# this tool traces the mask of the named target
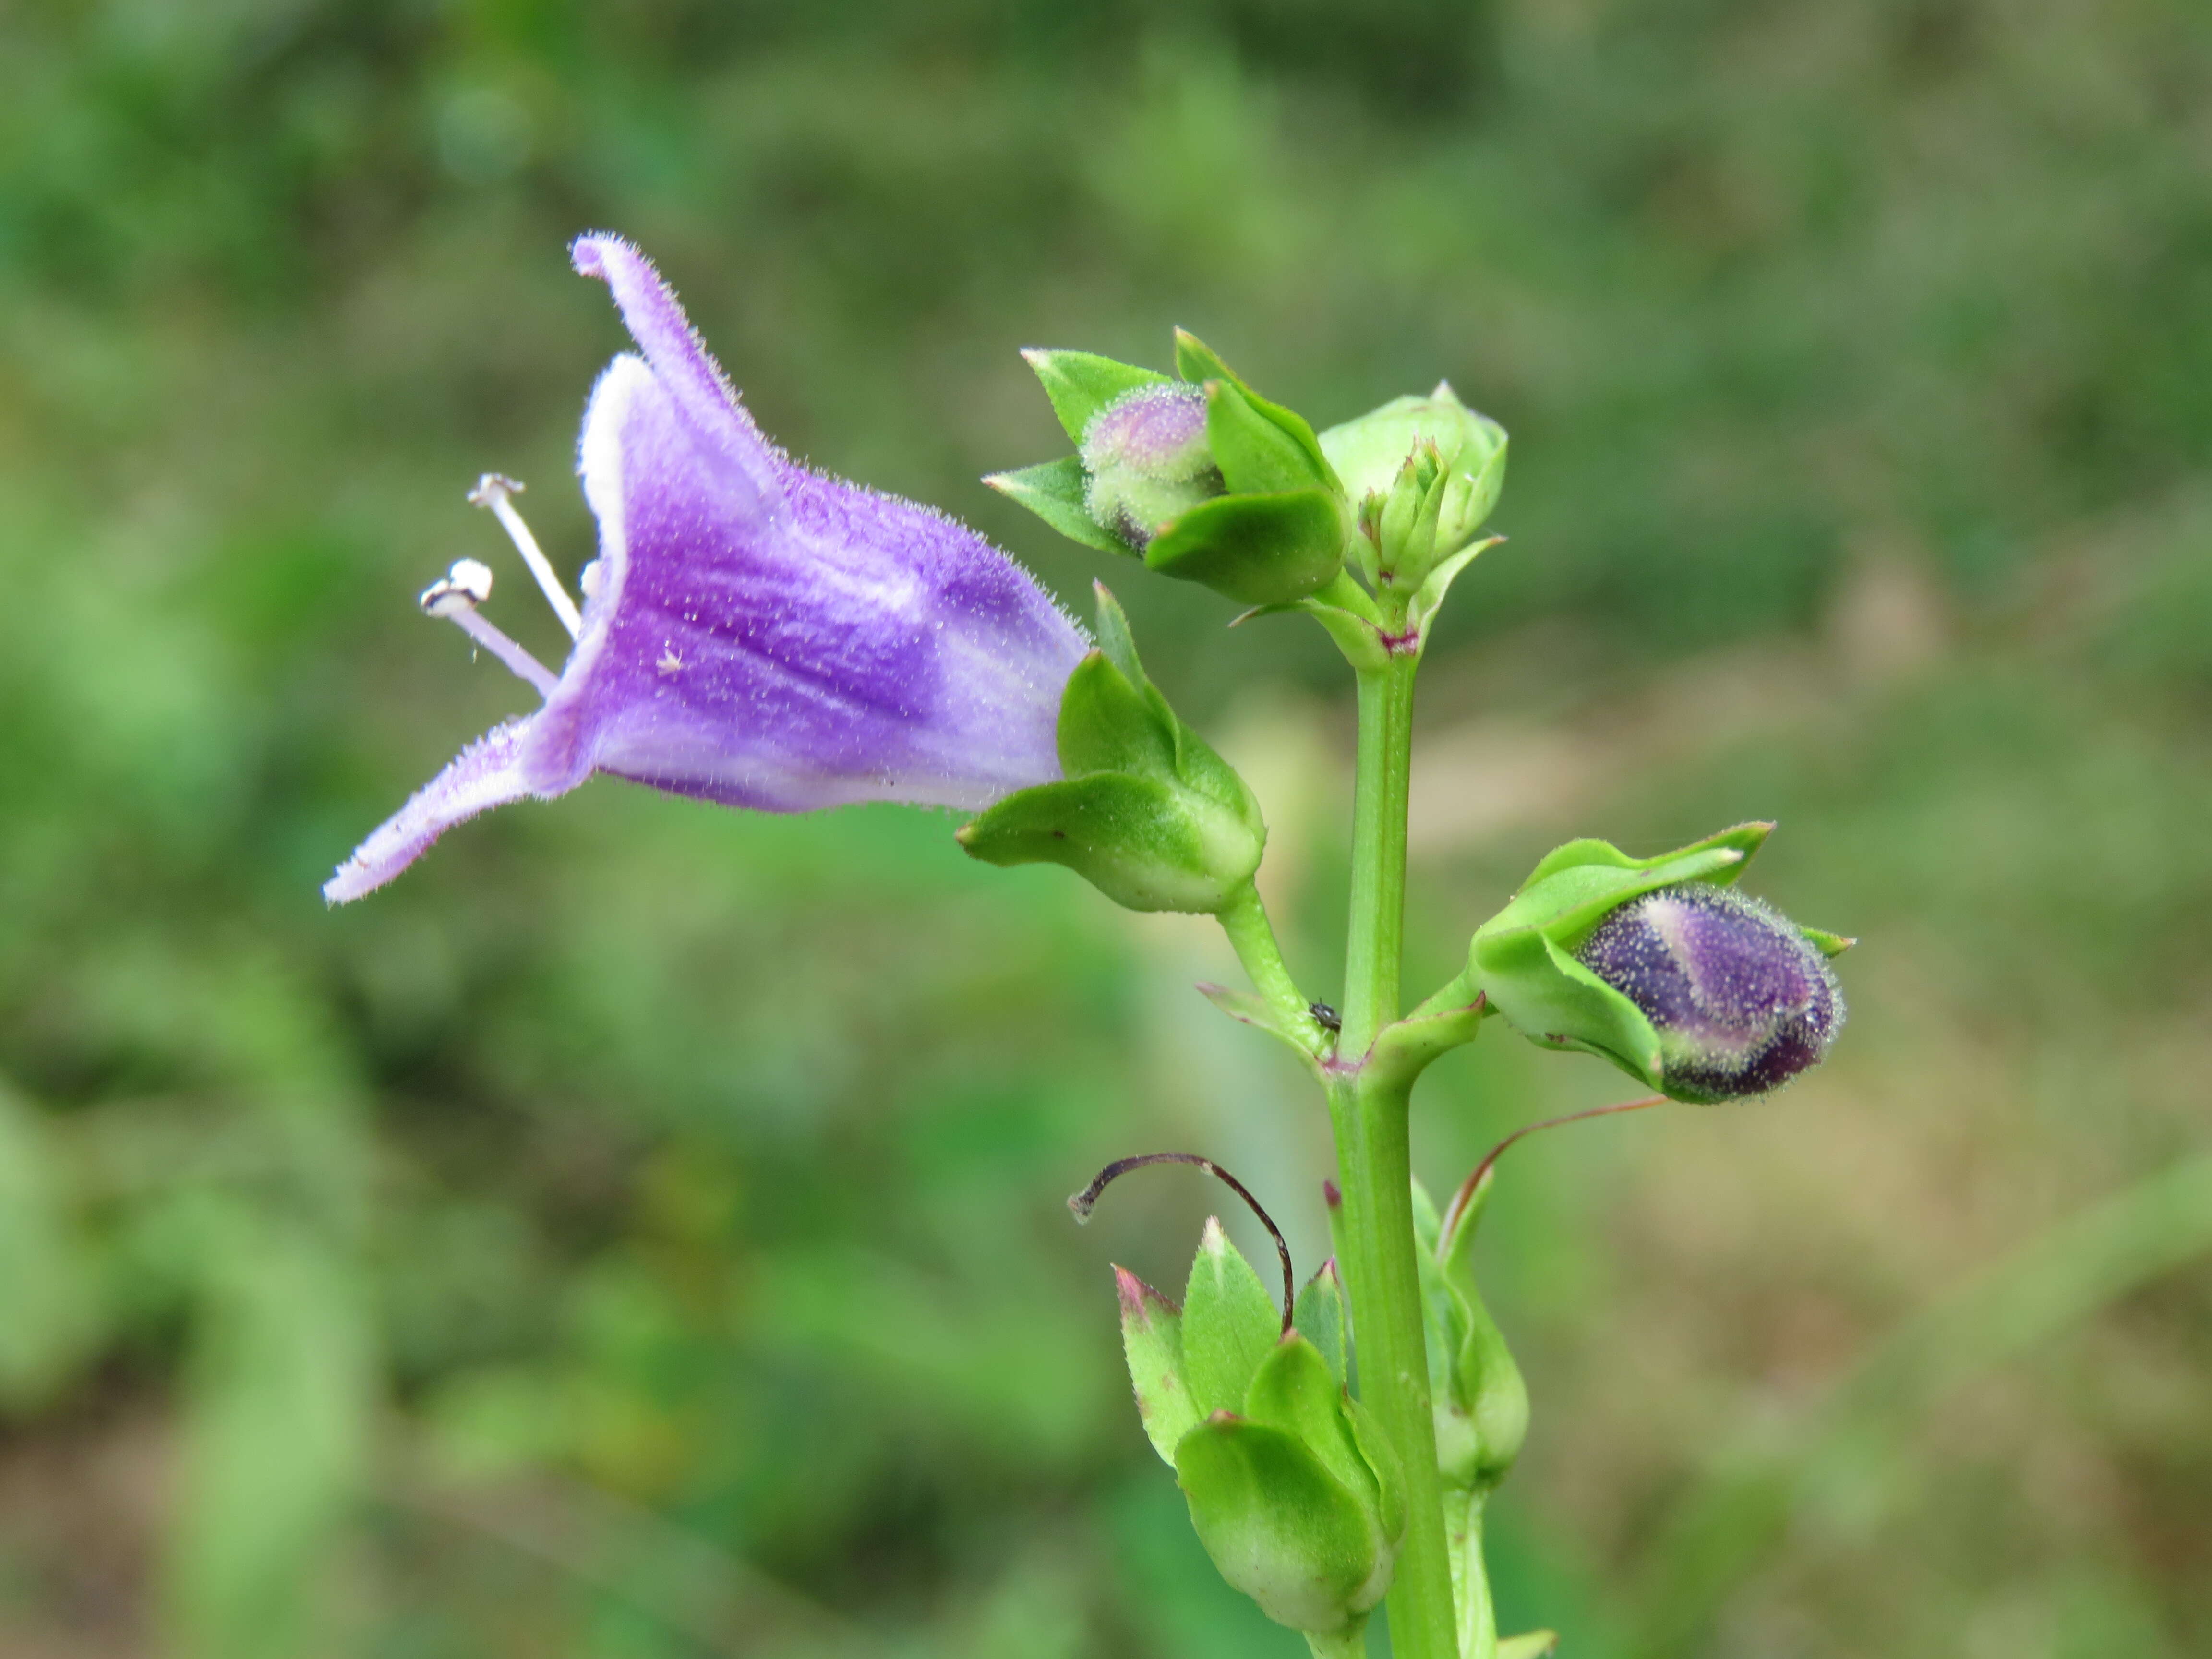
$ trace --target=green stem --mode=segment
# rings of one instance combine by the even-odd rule
[[[1415,658],[1394,656],[1382,668],[1358,676],[1358,741],[1355,788],[1352,881],[1341,1053],[1352,1059],[1364,1055],[1380,1029],[1397,1017],[1402,945],[1407,828]]]
[[[1409,1080],[1362,1064],[1379,1030],[1398,1016],[1414,659],[1395,656],[1380,668],[1360,674],[1351,903],[1340,1069],[1334,1069],[1328,1089],[1342,1188],[1343,1268],[1351,1300],[1362,1397],[1404,1464],[1409,1521],[1388,1602],[1395,1659],[1456,1659],[1455,1612],[1432,1414],[1411,1197]]]
[[[1249,883],[1218,915],[1218,920],[1253,985],[1293,1032],[1297,1032],[1316,1052],[1321,1045],[1321,1029],[1310,1012],[1310,1005],[1289,973],[1256,885]]]

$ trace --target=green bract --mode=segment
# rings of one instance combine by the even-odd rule
[[[1206,1223],[1182,1308],[1118,1267],[1125,1350],[1145,1428],[1157,1452],[1176,1469],[1199,1536],[1226,1581],[1251,1596],[1274,1621],[1321,1637],[1355,1633],[1388,1588],[1407,1516],[1403,1480],[1395,1455],[1345,1386],[1342,1292],[1333,1266],[1325,1266],[1297,1299],[1297,1324],[1285,1328],[1259,1278],[1214,1219]]]
[[[1097,587],[1100,647],[1077,665],[1063,694],[1056,735],[1063,781],[1016,792],[989,808],[957,833],[969,854],[994,865],[1058,862],[1084,876],[1115,902],[1134,910],[1218,913],[1247,890],[1261,859],[1266,831],[1257,803],[1237,774],[1177,717],[1143,672],[1122,611],[1103,585]]]
[[[1730,886],[1773,828],[1769,823],[1741,824],[1668,854],[1639,860],[1595,838],[1569,842],[1546,856],[1508,906],[1478,928],[1470,948],[1470,973],[1492,1006],[1526,1036],[1543,1046],[1601,1054],[1655,1091],[1692,1101],[1713,1097],[1669,1085],[1662,1035],[1635,1002],[1574,957],[1574,954],[1615,908],[1644,895],[1682,883]],[[1796,929],[1823,955],[1838,954],[1849,942],[1814,929]]]
[[[1025,352],[1078,454],[986,479],[1071,538],[1103,550],[1138,554],[1156,572],[1203,585],[1253,606],[1291,605],[1334,579],[1356,535],[1356,515],[1316,435],[1302,416],[1255,393],[1210,348],[1180,330],[1176,339],[1178,379],[1088,353],[1048,350]]]
[[[1507,451],[1507,434],[1495,422],[1462,405],[1449,385],[1442,382],[1429,397],[1403,397],[1321,434],[1320,442],[1360,515],[1368,575],[1405,593],[1415,592],[1436,566],[1468,544],[1494,508],[1503,487]]]

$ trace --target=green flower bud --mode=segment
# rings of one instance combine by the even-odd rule
[[[1600,1054],[1653,1090],[1676,1099],[1705,1103],[1767,1091],[1824,1056],[1843,1020],[1843,1000],[1826,962],[1850,941],[1791,923],[1770,908],[1729,890],[1772,826],[1757,823],[1741,826],[1665,855],[1637,860],[1602,841],[1573,842],[1547,856],[1511,902],[1476,932],[1470,951],[1471,970],[1492,1006],[1540,1045]]]
[[[1323,1638],[1355,1632],[1388,1588],[1407,1519],[1402,1472],[1371,1419],[1345,1390],[1341,1288],[1328,1266],[1296,1298],[1299,1318],[1314,1320],[1320,1342],[1283,1323],[1260,1278],[1214,1219],[1208,1219],[1182,1307],[1117,1267],[1125,1347],[1145,1428],[1157,1451],[1176,1468],[1200,1539],[1227,1582],[1252,1597],[1274,1621]]]
[[[1406,396],[1320,434],[1321,444],[1358,510],[1373,575],[1403,592],[1416,592],[1431,571],[1468,544],[1494,508],[1504,483],[1508,439],[1501,426],[1462,405],[1448,384],[1442,383],[1426,398]]]
[[[1076,871],[1116,902],[1135,910],[1216,914],[1245,893],[1261,861],[1267,831],[1256,801],[1235,770],[1176,716],[1143,672],[1123,613],[1103,586],[1098,586],[1100,647],[1078,665],[1064,690],[1056,735],[1063,780],[1011,793],[965,825],[956,836],[969,854],[997,866],[1054,861]]]
[[[1356,535],[1353,511],[1310,425],[1293,411],[1261,398],[1204,343],[1179,330],[1175,348],[1179,380],[1089,353],[1036,350],[1026,353],[1078,454],[985,479],[1072,538],[1103,550],[1138,553],[1155,572],[1204,585],[1249,605],[1292,605],[1334,580]]]
[[[1451,1214],[1440,1221],[1426,1193],[1415,1185],[1415,1210],[1440,1474],[1448,1490],[1486,1495],[1503,1480],[1519,1455],[1528,1425],[1528,1399],[1524,1380],[1476,1285],[1473,1267],[1473,1241],[1492,1183],[1486,1170],[1472,1191],[1455,1202]]]

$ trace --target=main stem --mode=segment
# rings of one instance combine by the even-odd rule
[[[1410,1519],[1388,1601],[1395,1659],[1457,1659],[1455,1622],[1430,1389],[1411,1196],[1409,1085],[1386,1081],[1362,1064],[1378,1032],[1399,1014],[1414,658],[1393,656],[1382,668],[1360,673],[1351,902],[1343,1028],[1328,1089],[1342,1188],[1343,1268],[1351,1297],[1363,1400],[1403,1462]]]

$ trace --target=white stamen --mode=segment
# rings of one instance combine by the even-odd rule
[[[456,562],[447,576],[424,590],[418,601],[426,614],[453,622],[517,676],[532,685],[543,696],[550,697],[558,678],[529,652],[480,615],[475,607],[490,594],[493,574],[480,561],[465,559]]]
[[[523,491],[523,483],[497,473],[483,474],[467,498],[471,504],[489,508],[501,523],[571,638],[580,635],[581,617],[528,527],[511,503],[510,496]]]

